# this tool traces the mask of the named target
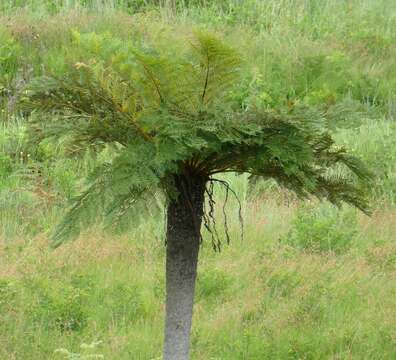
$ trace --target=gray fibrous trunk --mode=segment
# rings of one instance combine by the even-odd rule
[[[176,177],[175,182],[179,194],[177,198],[170,201],[167,211],[167,240],[166,263],[166,318],[165,325],[164,360],[185,360],[189,359],[190,335],[196,275],[200,240],[200,229],[202,221],[205,186],[205,179],[197,177]]]

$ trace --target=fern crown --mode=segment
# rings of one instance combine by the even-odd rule
[[[173,175],[197,176],[209,179],[218,173],[228,172],[245,173],[264,178],[271,178],[303,197],[314,196],[325,198],[338,205],[345,201],[367,212],[367,201],[359,188],[357,180],[365,182],[370,179],[370,174],[359,160],[335,145],[322,117],[308,111],[279,114],[256,108],[243,108],[238,101],[238,86],[249,69],[237,51],[218,38],[207,33],[197,32],[180,46],[175,42],[174,48],[148,47],[145,43],[125,44],[106,35],[74,33],[74,51],[66,62],[56,70],[31,82],[22,103],[25,109],[46,112],[52,115],[48,121],[39,120],[31,124],[37,139],[66,136],[75,152],[106,146],[114,148],[112,160],[101,164],[89,177],[87,188],[76,200],[57,235],[58,239],[77,233],[83,217],[86,222],[94,221],[93,214],[98,214],[98,208],[102,209],[109,224],[121,222],[122,217],[140,205],[151,207],[160,192],[169,198],[175,195],[172,183]]]

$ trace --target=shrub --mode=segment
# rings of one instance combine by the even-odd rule
[[[213,270],[202,272],[199,275],[197,281],[197,300],[207,299],[214,298],[221,296],[229,287],[232,282],[232,278],[224,272],[219,270],[213,269]]]
[[[28,312],[34,324],[43,325],[50,330],[57,330],[61,332],[80,331],[87,325],[87,312],[85,308],[85,300],[87,293],[82,289],[68,285],[64,285],[59,288],[50,283],[43,281],[33,281],[28,288],[29,294],[34,296],[35,301],[28,306]]]
[[[0,152],[0,180],[6,178],[12,173],[13,167],[12,161],[10,157],[8,155],[2,154]]]
[[[339,210],[332,206],[326,204],[322,204],[317,207],[307,206],[303,207],[297,211],[297,215],[293,222],[289,232],[281,241],[294,247],[311,252],[317,253],[328,252],[332,252],[339,254],[347,250],[356,238],[357,234],[357,224],[356,213],[351,209]]]

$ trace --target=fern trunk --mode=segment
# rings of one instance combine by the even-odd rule
[[[200,229],[202,220],[205,186],[205,181],[201,178],[194,178],[178,177],[175,184],[180,196],[170,201],[167,211],[167,240],[166,263],[166,312],[164,354],[164,360],[185,360],[189,359],[190,334],[192,319],[194,294],[200,239]]]

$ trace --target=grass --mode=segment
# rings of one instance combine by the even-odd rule
[[[396,259],[394,211],[380,212],[370,219],[359,216],[357,228],[358,244],[354,244],[341,254],[332,252],[310,252],[278,240],[281,235],[286,236],[293,225],[294,206],[287,207],[271,202],[252,202],[246,214],[246,237],[242,243],[233,231],[233,244],[224,247],[222,253],[213,253],[209,243],[205,244],[201,254],[194,320],[192,359],[323,359],[391,359],[396,355],[394,325],[392,321],[395,315],[395,291],[394,268]],[[163,271],[164,261],[163,240],[157,235],[156,223],[151,223],[150,230],[143,233],[138,228],[134,233],[121,237],[105,237],[94,233],[86,234],[76,241],[51,251],[45,237],[39,236],[27,246],[22,239],[2,247],[0,305],[2,309],[1,336],[2,345],[0,357],[10,359],[50,359],[63,358],[61,353],[53,354],[56,349],[65,348],[72,352],[90,352],[80,348],[80,344],[100,340],[104,342],[93,351],[112,359],[150,359],[160,356],[163,319],[164,276]]]
[[[259,106],[272,111],[313,111],[325,118],[340,143],[345,144],[368,163],[377,176],[371,191],[374,213],[370,219],[347,207],[340,210],[313,201],[303,204],[271,182],[252,184],[243,176],[227,178],[242,200],[246,237],[241,241],[236,201],[231,200],[228,209],[232,242],[219,253],[213,253],[208,233],[201,252],[192,341],[192,359],[394,359],[396,355],[395,299],[396,239],[395,193],[396,189],[395,65],[396,4],[383,0],[315,0],[228,1],[179,0],[176,15],[159,1],[31,1],[6,0],[0,7],[0,359],[83,359],[96,354],[108,359],[158,359],[161,355],[164,306],[164,260],[163,215],[157,214],[140,225],[131,220],[131,230],[124,235],[104,234],[97,229],[88,229],[76,241],[52,250],[49,246],[49,235],[65,210],[65,204],[81,187],[81,178],[89,172],[96,160],[90,153],[78,159],[69,156],[63,142],[55,141],[31,145],[26,137],[26,117],[12,112],[15,97],[20,96],[24,83],[50,69],[59,71],[72,48],[72,28],[84,33],[107,33],[124,41],[147,41],[166,46],[166,36],[174,31],[188,35],[192,27],[204,27],[220,33],[236,46],[254,70],[234,95],[242,107]],[[225,195],[217,191],[217,203],[221,205]],[[99,157],[109,157],[105,150]]]

